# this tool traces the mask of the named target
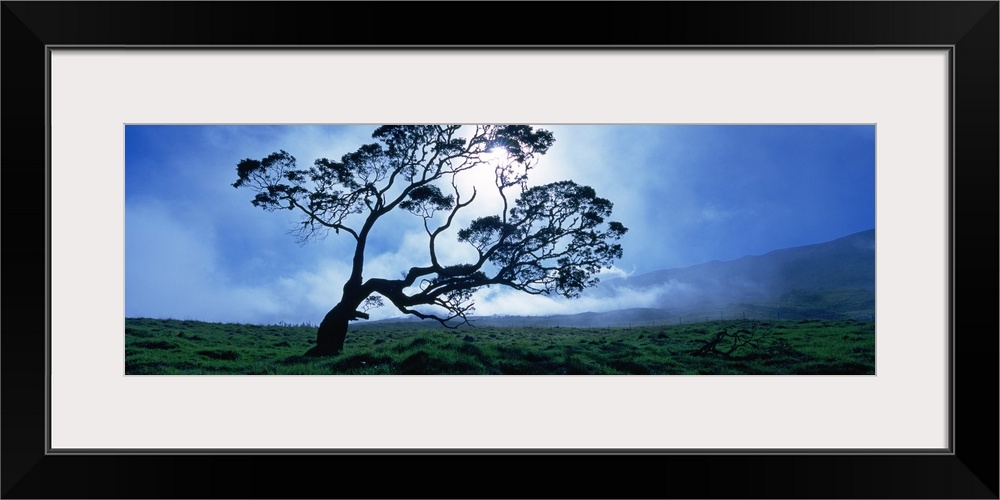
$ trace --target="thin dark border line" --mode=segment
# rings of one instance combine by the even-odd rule
[[[955,193],[956,139],[956,130],[955,117],[957,108],[955,99],[956,79],[957,70],[956,65],[956,47],[952,46],[948,51],[948,69],[950,78],[948,80],[948,104],[949,108],[948,117],[948,195],[949,199],[947,220],[948,224],[948,264],[947,294],[948,320],[947,324],[948,334],[947,358],[949,363],[947,384],[948,390],[947,404],[949,409],[947,438],[949,451],[954,455],[956,451],[955,374],[956,370],[955,355],[956,316],[955,311],[955,227],[956,223],[955,214],[956,197]]]
[[[45,386],[44,408],[46,421],[45,428],[44,443],[46,450],[52,450],[52,431],[51,427],[52,415],[52,320],[52,283],[51,260],[52,238],[52,145],[51,132],[52,114],[51,97],[52,51],[45,48],[45,101],[44,105],[45,125],[45,149],[44,153],[45,169],[45,231],[44,235],[46,248],[45,283],[44,303],[45,311]]]
[[[764,123],[742,122],[732,122],[728,123],[716,122],[695,123],[673,122],[630,122],[626,123],[604,122],[581,122],[565,123],[540,121],[531,123],[533,125],[550,126],[605,126],[630,125],[643,126],[647,125],[682,126],[696,127],[701,126],[801,126],[877,126],[877,123],[860,123],[846,122],[842,123],[828,122],[799,123],[787,122]],[[331,122],[325,123],[274,123],[270,122],[264,123],[174,123],[167,122],[151,123],[135,122],[137,123],[123,123],[127,126],[273,126],[360,126],[381,125],[381,123],[368,123],[362,122],[340,123]],[[440,123],[421,121],[419,125],[442,125],[451,124],[456,122],[444,122]],[[497,122],[469,122],[461,125],[493,125]]]
[[[80,455],[99,456],[111,453],[118,455],[146,455],[169,454],[204,455],[255,455],[259,454],[278,455],[431,455],[443,454],[466,455],[527,454],[566,455],[593,454],[606,455],[677,455],[696,456],[719,455],[767,456],[849,455],[880,456],[948,456],[953,454],[941,449],[919,449],[903,452],[871,452],[864,449],[820,449],[802,452],[794,449],[777,449],[773,451],[765,449],[744,450],[708,449],[701,451],[697,449],[684,449],[663,451],[658,449],[629,449],[625,448],[591,449],[554,448],[550,449],[518,448],[487,448],[477,449],[455,448],[438,449],[434,448],[402,449],[383,448],[313,449],[230,449],[200,449],[194,448],[172,449],[153,448],[146,450],[127,449],[85,449],[68,451],[60,449],[54,450],[48,453],[54,455]]]
[[[874,198],[874,210],[875,222],[874,226],[875,258],[875,268],[874,273],[875,289],[873,322],[874,324],[875,346],[874,350],[875,360],[875,371],[874,376],[878,377],[879,367],[879,351],[878,347],[879,331],[878,323],[879,311],[878,307],[879,303],[878,296],[879,285],[878,272],[878,259],[879,255],[878,234],[878,178],[879,168],[878,155],[879,149],[878,144],[879,128],[877,122],[874,126],[873,162],[874,168],[873,174]],[[946,445],[944,449],[950,449]]]
[[[52,448],[51,436],[51,262],[46,262],[46,395],[45,399],[46,423],[45,455],[172,454],[267,454],[271,455],[296,454],[353,454],[532,454],[669,455],[865,455],[955,455],[954,358],[954,119],[955,44],[919,46],[731,46],[741,50],[768,48],[787,51],[816,50],[835,48],[866,50],[873,48],[888,48],[907,51],[916,50],[947,49],[949,77],[948,120],[949,136],[948,153],[948,268],[948,398],[949,412],[947,437],[949,445],[940,449],[814,449],[806,451],[795,449],[632,449],[625,448],[605,449],[439,449],[354,449],[290,450],[246,449],[231,450],[193,449],[178,450],[164,449],[151,449],[140,451],[125,449],[90,450]],[[438,46],[388,46],[376,45],[354,46],[210,46],[162,46],[166,49],[217,49],[222,50],[271,48],[278,50],[327,49],[340,52],[354,48],[367,48],[384,50],[440,48],[455,51],[490,49],[547,49],[562,51],[605,49],[612,51],[643,49],[658,50],[673,48],[723,51],[728,46],[675,46],[671,45],[643,46],[467,46],[460,47]],[[46,129],[46,204],[51,208],[51,59],[54,48],[89,49],[96,48],[111,50],[148,49],[160,46],[71,46],[45,45],[45,76],[46,86],[45,107]],[[46,214],[46,245],[51,249],[51,209]]]
[[[752,50],[767,49],[793,51],[822,50],[826,49],[865,50],[875,49],[914,50],[924,50],[928,48],[943,48],[954,47],[954,44],[898,45],[835,45],[762,45],[575,45],[465,45],[460,47],[448,45],[395,45],[391,44],[327,45],[168,45],[153,44],[149,45],[78,45],[52,44],[46,48],[57,48],[61,50],[90,50],[97,49],[120,50],[145,50],[154,49],[177,50],[261,50],[335,50],[339,51],[364,49],[383,50],[435,50],[458,51],[495,50],[552,50],[556,51],[597,50],[618,51],[623,50],[659,50],[666,49],[689,50]]]

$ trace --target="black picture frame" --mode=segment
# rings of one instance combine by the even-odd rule
[[[4,217],[8,238],[1,250],[9,269],[0,342],[3,498],[265,498],[360,497],[763,498],[998,498],[998,323],[992,307],[997,294],[998,216],[998,80],[999,2],[573,2],[540,7],[540,3],[112,2],[2,2],[2,149]],[[107,454],[54,455],[46,453],[47,285],[49,281],[47,215],[47,46],[472,46],[717,47],[951,47],[953,132],[951,230],[952,390],[952,450],[944,454],[696,454],[674,455],[479,454],[251,455],[229,454]],[[491,16],[512,20],[509,29],[476,30],[467,21]],[[565,9],[572,9],[572,27],[566,24]],[[376,482],[362,479],[373,473],[384,478]]]

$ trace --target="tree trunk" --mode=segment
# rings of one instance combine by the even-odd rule
[[[354,307],[345,306],[343,301],[326,314],[317,331],[317,345],[306,352],[305,356],[329,356],[338,354],[342,351],[348,328],[349,321],[357,319],[369,319],[369,315],[360,311],[356,311]]]
[[[342,351],[348,328],[348,322],[356,316],[354,308],[344,307],[341,302],[326,314],[317,331],[317,344],[304,355],[308,356],[329,356],[338,354]]]

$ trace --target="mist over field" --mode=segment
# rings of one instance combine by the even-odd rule
[[[521,326],[613,326],[648,325],[728,319],[851,319],[859,321],[873,321],[875,312],[875,230],[868,230],[823,243],[779,250],[729,261],[713,261],[680,269],[660,270],[638,275],[608,278],[575,300],[511,296],[510,301],[521,300],[535,304],[536,315],[514,314],[480,315],[473,324],[484,326],[512,325]]]
[[[622,239],[623,257],[601,273],[601,284],[574,300],[535,296],[495,287],[477,291],[475,315],[482,317],[580,315],[579,322],[611,323],[692,321],[699,316],[732,319],[748,311],[761,317],[806,315],[863,320],[874,313],[875,126],[814,126],[538,125],[553,132],[556,142],[529,176],[529,186],[567,179],[593,187],[614,204],[613,218],[630,229]],[[337,158],[370,141],[375,126],[126,126],[125,181],[125,316],[255,324],[317,324],[337,302],[349,272],[353,240],[336,234],[302,245],[288,234],[297,219],[287,211],[265,212],[251,205],[252,193],[232,188],[238,161],[286,150],[306,167],[318,158]],[[364,277],[397,278],[405,269],[429,263],[426,235],[418,219],[402,212],[379,222],[370,239]],[[474,217],[494,213],[497,207],[488,203],[462,214],[451,233],[442,236],[440,256],[451,265],[468,261],[470,253],[454,234]],[[372,321],[405,317],[389,304],[371,311]],[[584,313],[612,313],[602,318]]]

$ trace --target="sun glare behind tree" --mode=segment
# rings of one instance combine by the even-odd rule
[[[610,221],[613,202],[599,197],[594,189],[568,180],[530,187],[529,174],[555,141],[551,132],[525,125],[452,125],[388,126],[378,127],[371,136],[376,140],[334,161],[322,157],[310,167],[302,170],[289,152],[278,151],[262,159],[244,159],[237,164],[236,188],[248,188],[257,193],[250,203],[267,211],[283,209],[298,212],[302,217],[296,228],[302,242],[332,233],[355,240],[351,272],[338,303],[324,316],[317,332],[317,345],[306,354],[317,357],[336,354],[342,351],[350,320],[368,319],[367,310],[389,303],[403,313],[452,327],[467,323],[474,310],[473,293],[483,287],[502,286],[528,293],[574,297],[597,283],[597,274],[623,255],[619,239],[628,231],[621,223]],[[365,276],[365,260],[369,235],[382,218],[398,210],[410,213],[427,234],[427,255],[414,258],[414,265],[398,278]],[[472,219],[464,228],[454,228],[459,213],[486,197],[496,200],[496,213]],[[443,245],[466,245],[470,260],[450,263],[441,257]]]

